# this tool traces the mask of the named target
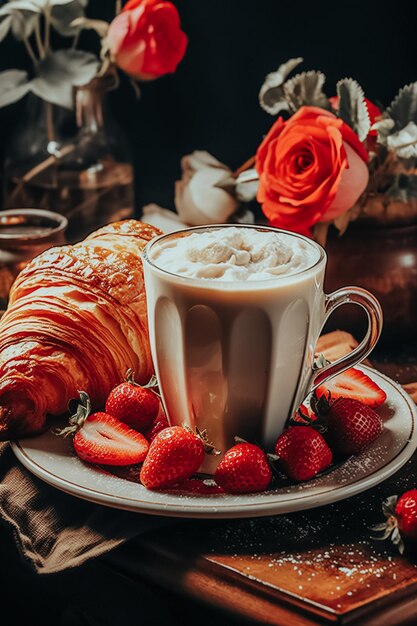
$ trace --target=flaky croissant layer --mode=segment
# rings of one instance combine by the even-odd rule
[[[25,434],[34,434],[44,428],[47,415],[58,415],[66,412],[68,400],[78,396],[78,390],[87,391],[95,408],[103,405],[110,390],[122,380],[128,367],[135,371],[137,382],[146,382],[153,372],[149,343],[141,252],[148,241],[160,232],[153,227],[135,220],[127,220],[109,225],[97,231],[78,244],[50,249],[34,259],[18,276],[11,290],[9,306],[0,323],[0,439],[4,440]]]

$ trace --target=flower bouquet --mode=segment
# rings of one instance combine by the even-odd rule
[[[288,77],[304,59],[296,58],[288,61],[266,77],[259,94],[259,101],[264,110],[277,118],[259,146],[254,156],[235,172],[209,157],[205,157],[205,167],[198,170],[199,186],[190,178],[189,163],[197,158],[195,154],[183,159],[183,180],[177,183],[176,206],[179,213],[195,223],[195,211],[191,210],[190,194],[197,196],[206,191],[205,211],[208,212],[207,192],[214,193],[209,187],[224,191],[220,204],[229,208],[214,217],[234,218],[238,203],[257,199],[265,216],[271,225],[311,236],[325,244],[329,226],[333,224],[340,233],[344,233],[350,221],[366,217],[391,222],[410,221],[417,216],[417,183],[416,168],[417,146],[417,82],[404,87],[385,111],[366,98],[360,85],[352,78],[341,79],[336,86],[336,94],[328,97],[323,90],[325,75],[318,71],[307,71]],[[223,178],[219,174],[219,168],[223,168]],[[219,175],[209,174],[210,169]]]

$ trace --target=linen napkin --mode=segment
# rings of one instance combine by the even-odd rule
[[[106,553],[132,538],[145,532],[174,522],[168,518],[144,515],[109,508],[73,497],[42,482],[25,469],[16,459],[8,443],[0,443],[0,518],[12,527],[20,551],[38,573],[54,573],[79,566],[90,559]]]
[[[0,517],[13,528],[17,543],[21,552],[30,562],[38,573],[54,573],[79,566],[90,559],[104,554],[146,531],[178,522],[169,518],[153,517],[109,508],[72,497],[44,483],[32,475],[17,461],[8,443],[0,443]],[[320,338],[317,347],[317,353],[323,353],[326,358],[333,361],[351,351],[358,344],[350,334],[340,331],[335,331]],[[413,383],[405,387],[417,401],[417,383]]]

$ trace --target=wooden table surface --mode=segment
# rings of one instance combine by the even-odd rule
[[[306,512],[282,516],[242,520],[198,521],[177,522],[170,527],[143,535],[135,545],[140,555],[135,564],[136,573],[172,591],[176,591],[220,608],[242,618],[242,623],[251,620],[257,623],[285,626],[306,626],[336,623],[372,626],[391,626],[417,623],[417,561],[411,554],[401,557],[390,543],[371,540],[369,526],[384,520],[380,504],[389,495],[401,493],[417,484],[417,453],[398,473],[377,487],[345,501]],[[375,365],[394,379],[404,383],[417,380],[417,362],[410,361],[399,364],[381,358]]]

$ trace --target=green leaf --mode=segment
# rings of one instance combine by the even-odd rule
[[[24,37],[28,38],[33,32],[35,28],[36,23],[39,19],[39,14],[33,13],[26,11],[21,12],[15,12],[14,18],[11,26],[13,34],[18,40],[22,40]]]
[[[296,111],[303,105],[314,106],[329,109],[330,105],[327,97],[322,90],[325,80],[325,74],[315,71],[307,71],[299,74],[288,80],[284,85],[284,94],[291,110]]]
[[[20,40],[24,37],[29,37],[33,31],[36,23],[39,18],[39,10],[33,2],[20,1],[16,0],[16,2],[9,2],[0,9],[0,18],[3,17],[9,18],[9,25],[15,37]]]
[[[363,91],[360,85],[354,80],[350,78],[346,78],[339,81],[336,87],[339,100],[338,116],[353,129],[361,141],[365,141],[370,129],[370,121]]]
[[[288,110],[288,104],[284,96],[283,85],[287,77],[299,64],[303,62],[303,58],[299,57],[290,59],[285,63],[279,66],[277,70],[267,75],[259,93],[259,99],[260,105],[264,110],[272,115],[276,115],[282,110]]]
[[[387,113],[394,122],[393,131],[397,131],[406,127],[410,121],[411,121],[417,124],[417,81],[402,88],[396,97],[387,109]]]
[[[41,13],[42,10],[38,3],[34,0],[11,0],[4,5],[0,10],[0,14],[9,14],[15,11],[28,11],[37,13]]]
[[[386,145],[386,139],[391,132],[393,131],[395,124],[394,120],[384,113],[381,120],[377,121],[372,125],[371,130],[378,130],[378,142]]]
[[[0,107],[5,107],[19,100],[28,93],[30,87],[30,83],[28,80],[28,76],[27,72],[20,70],[8,70],[0,73]]]
[[[109,23],[103,20],[94,19],[90,19],[85,17],[81,17],[74,20],[70,25],[74,27],[80,29],[88,29],[93,30],[102,38],[106,36],[109,27]]]
[[[395,151],[398,156],[405,159],[417,157],[417,125],[411,120],[407,125],[396,133],[388,135],[386,142],[388,148]]]
[[[88,4],[88,0],[30,0],[37,5],[40,10],[44,10],[48,6],[53,7],[57,6],[70,4],[76,2],[85,8]]]
[[[9,15],[4,18],[0,23],[0,42],[4,40],[8,33],[10,29],[13,17]]]
[[[51,22],[56,31],[60,33],[63,36],[73,36],[81,29],[77,26],[74,26],[74,21],[85,18],[83,5],[77,0],[72,0],[71,2],[61,3],[57,3],[52,7],[51,16]]]
[[[37,70],[38,76],[31,81],[31,91],[41,98],[46,101],[69,109],[73,109],[73,87],[88,84],[96,75],[100,64],[96,56],[93,54],[77,50],[67,49],[51,53],[39,63]]]

